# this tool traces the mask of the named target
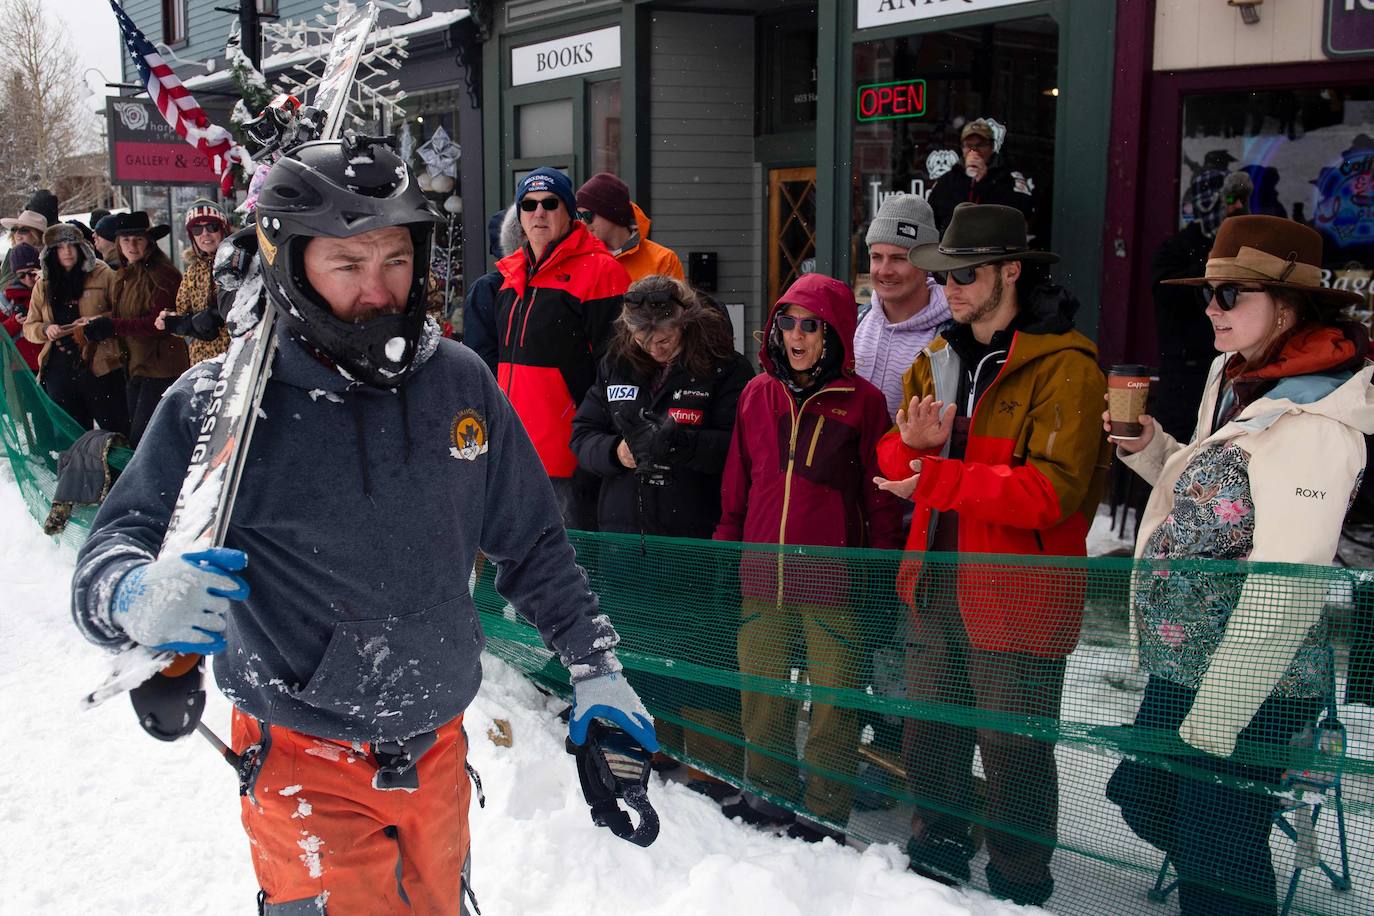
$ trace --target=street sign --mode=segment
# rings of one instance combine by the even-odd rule
[[[886,83],[862,85],[858,88],[856,107],[857,120],[863,122],[870,121],[916,118],[926,115],[926,82],[920,78]]]
[[[1323,28],[1323,51],[1329,57],[1335,58],[1374,55],[1374,0],[1327,0]]]
[[[116,185],[219,185],[219,178],[214,171],[209,156],[187,143],[167,122],[148,98],[109,97],[106,108],[111,180]],[[215,109],[205,106],[205,113],[213,123],[229,124],[229,109]]]

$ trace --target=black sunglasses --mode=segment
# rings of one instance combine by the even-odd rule
[[[591,224],[595,218],[595,214],[591,211],[587,210],[579,210],[576,214],[576,218],[580,221],[587,224]]]
[[[36,269],[24,269],[16,271],[16,276],[23,278],[36,278],[40,276],[40,271]]]
[[[547,211],[553,211],[557,209],[562,205],[562,201],[556,197],[551,197],[538,200],[528,198],[522,199],[519,206],[523,212],[532,213],[541,206]]]
[[[218,223],[196,223],[188,227],[189,234],[194,237],[209,232],[223,232]]]
[[[962,286],[972,285],[976,279],[977,266],[959,268],[949,271],[932,271],[931,275],[937,284],[942,286],[946,284],[947,280],[951,280],[956,284]]]
[[[784,332],[789,332],[798,326],[803,333],[810,334],[818,332],[823,326],[823,320],[816,318],[797,318],[792,315],[777,315],[776,322],[779,329]]]
[[[1218,306],[1223,312],[1228,312],[1235,308],[1239,294],[1247,292],[1256,292],[1261,290],[1243,288],[1231,284],[1227,284],[1215,287],[1205,284],[1199,287],[1200,296],[1205,306],[1210,306],[1215,298]]]

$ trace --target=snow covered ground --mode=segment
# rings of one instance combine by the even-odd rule
[[[68,585],[74,556],[45,537],[25,509],[7,465],[0,461],[0,684],[7,744],[0,761],[0,911],[18,914],[244,914],[253,912],[256,887],[241,829],[235,773],[198,737],[167,745],[143,735],[122,698],[85,714],[77,710],[77,696],[99,681],[104,671],[104,655],[81,640],[68,617]],[[562,913],[788,916],[1005,913],[1024,911],[973,892],[957,892],[907,873],[905,857],[894,845],[872,845],[865,851],[782,839],[724,820],[715,805],[676,783],[655,780],[651,793],[663,821],[662,835],[653,847],[641,850],[592,825],[551,703],[501,662],[487,659],[486,683],[467,715],[473,762],[483,777],[488,806],[472,809],[474,888],[486,916]],[[228,733],[228,704],[213,691],[205,720],[221,735]],[[516,740],[508,749],[482,738],[497,717],[509,720]]]

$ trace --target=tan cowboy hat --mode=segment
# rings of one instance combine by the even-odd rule
[[[1171,285],[1200,286],[1214,282],[1239,282],[1258,283],[1262,286],[1297,290],[1311,294],[1320,305],[1337,308],[1362,302],[1362,294],[1323,286],[1321,265],[1323,244],[1321,235],[1309,227],[1285,218],[1263,215],[1242,215],[1227,218],[1222,222],[1207,260],[1204,277],[1171,279],[1160,282]]]
[[[0,225],[7,229],[26,228],[34,230],[41,236],[46,230],[48,226],[47,218],[42,214],[32,210],[23,210],[17,217],[0,219]]]

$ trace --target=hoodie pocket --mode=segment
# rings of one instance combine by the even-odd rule
[[[338,621],[316,671],[297,696],[303,702],[353,718],[371,720],[385,732],[388,720],[417,726],[416,731],[432,728],[453,717],[469,702],[480,680],[480,653],[485,641],[469,596],[460,596],[415,614],[367,620]]]

